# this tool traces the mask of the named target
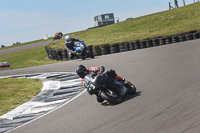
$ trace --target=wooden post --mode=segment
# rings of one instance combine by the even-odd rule
[[[174,0],[175,4],[175,8],[176,8],[180,7],[178,5],[178,0]]]
[[[172,7],[170,1],[169,3],[169,10],[174,9],[174,7]]]
[[[184,7],[186,5],[185,2],[185,0],[183,0]]]
[[[169,10],[171,10],[171,3],[169,1]]]

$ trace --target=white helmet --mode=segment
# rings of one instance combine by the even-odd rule
[[[71,36],[67,35],[66,37],[65,35],[65,40],[68,41],[72,40],[71,39]]]

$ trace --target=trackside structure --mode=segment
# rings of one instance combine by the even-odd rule
[[[107,14],[102,14],[94,17],[95,26],[103,26],[113,24],[115,23],[114,14],[115,13],[109,13]]]

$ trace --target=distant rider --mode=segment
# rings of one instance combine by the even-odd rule
[[[95,66],[89,67],[87,70],[85,66],[81,65],[79,65],[78,67],[77,65],[76,72],[82,80],[81,81],[83,85],[84,83],[84,77],[90,73],[93,72],[99,75],[104,73],[105,69],[105,67],[103,66],[99,67]],[[105,72],[105,75],[108,77],[114,78],[120,81],[121,81],[125,82],[128,86],[129,82],[126,83],[126,81],[125,79],[116,74],[115,70],[111,70],[113,69],[110,70]],[[98,103],[99,102],[103,102],[103,99],[96,94],[97,98]],[[124,95],[125,94],[127,90],[124,88],[122,89],[125,89],[120,92],[124,94],[121,95]]]
[[[84,40],[73,38],[71,36],[67,35],[66,37],[65,35],[65,44],[68,50],[69,54],[69,57],[71,60],[76,53],[77,52],[73,50],[75,49],[73,49],[75,41],[79,41],[80,42]]]

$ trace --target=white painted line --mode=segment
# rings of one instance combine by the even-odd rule
[[[8,133],[15,130],[28,124],[41,118],[47,115],[48,114],[49,114],[58,109],[66,105],[74,100],[83,94],[88,90],[84,89],[83,91],[76,96],[71,99],[62,105],[44,114],[38,117],[37,118],[30,121],[24,124],[19,126],[14,129],[13,129],[9,131],[4,133]]]
[[[4,118],[12,120],[18,114],[22,114],[37,113],[43,111],[49,111],[39,116],[36,117],[38,118],[35,118],[19,126],[5,132],[7,133],[19,128],[36,120],[64,106],[80,96],[87,91],[85,90],[87,89],[82,90],[82,88],[80,92],[79,90],[79,94],[74,94],[76,95],[72,98],[68,98],[63,100],[59,100],[45,103],[43,103],[43,99],[40,103],[40,101],[35,102],[30,100],[30,102],[25,103],[19,106],[13,110],[1,116],[0,117],[0,118]],[[54,80],[49,77],[51,77],[55,75],[59,76],[60,73],[61,77],[63,75],[74,75],[77,73],[71,72],[52,72],[50,73],[36,73],[30,74],[16,75],[4,76],[0,77],[1,78],[9,78],[13,77],[20,78],[24,78],[39,79],[43,81],[43,86],[41,90],[41,94],[42,92],[46,93],[45,91],[51,90],[51,94],[52,93],[57,90],[59,90],[60,87],[70,87],[74,85],[75,86],[79,84],[80,85],[81,84],[80,80],[81,82],[80,78],[72,79],[71,80],[69,79],[65,81]]]

